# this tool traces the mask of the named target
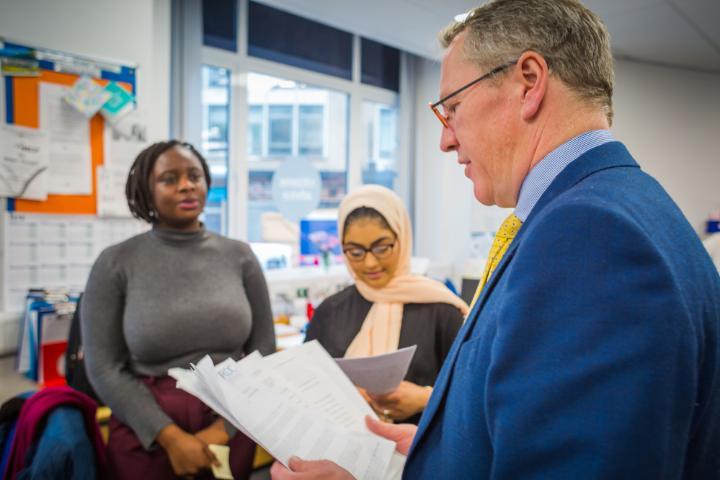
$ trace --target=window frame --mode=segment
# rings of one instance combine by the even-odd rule
[[[363,101],[369,101],[398,107],[396,134],[398,141],[397,181],[395,190],[406,203],[412,216],[411,166],[407,154],[410,148],[402,146],[411,140],[409,129],[403,125],[411,120],[401,109],[404,55],[401,51],[401,69],[400,93],[361,83],[360,58],[360,35],[353,35],[353,54],[352,81],[247,55],[247,21],[248,5],[245,1],[239,0],[237,31],[237,53],[201,45],[200,65],[210,65],[228,69],[230,73],[229,140],[228,181],[228,237],[247,239],[248,197],[249,173],[252,160],[247,152],[249,107],[247,100],[247,87],[244,76],[251,72],[287,79],[306,84],[337,91],[347,94],[349,99],[347,181],[348,192],[362,184],[362,170],[367,157],[366,137],[363,122]],[[263,153],[269,148],[267,123],[263,123]],[[263,108],[263,122],[266,121],[267,111]],[[272,168],[272,162],[267,163],[268,168]],[[296,107],[293,118],[298,116]],[[327,146],[327,140],[323,138],[323,144]],[[296,126],[293,135],[298,135]]]

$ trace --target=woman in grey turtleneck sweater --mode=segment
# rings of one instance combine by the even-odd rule
[[[105,250],[94,263],[82,301],[81,322],[88,374],[100,398],[111,408],[113,415],[108,446],[108,462],[115,478],[173,478],[177,475],[192,475],[207,469],[214,458],[206,446],[211,443],[230,444],[235,479],[249,475],[254,446],[247,438],[233,431],[227,432],[223,423],[195,398],[177,389],[167,375],[168,368],[185,367],[209,353],[216,362],[228,357],[238,358],[255,350],[267,355],[275,351],[275,343],[268,291],[261,268],[248,245],[207,231],[199,220],[210,183],[209,169],[203,157],[190,145],[171,141],[154,144],[139,154],[130,172],[126,189],[129,207],[135,216],[153,224],[151,230]]]

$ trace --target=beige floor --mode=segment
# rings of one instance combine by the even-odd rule
[[[20,393],[30,390],[38,390],[38,385],[29,380],[15,371],[15,356],[5,356],[0,358],[0,404]]]

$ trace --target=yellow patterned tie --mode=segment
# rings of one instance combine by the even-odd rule
[[[471,309],[483,288],[495,269],[502,259],[508,248],[522,225],[522,221],[514,214],[510,214],[503,222],[495,236],[488,257],[484,270],[471,304]]]

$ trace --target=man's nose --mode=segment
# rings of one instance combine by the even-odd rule
[[[453,129],[448,127],[443,127],[441,132],[440,147],[441,151],[445,152],[449,152],[457,150],[458,143]]]

